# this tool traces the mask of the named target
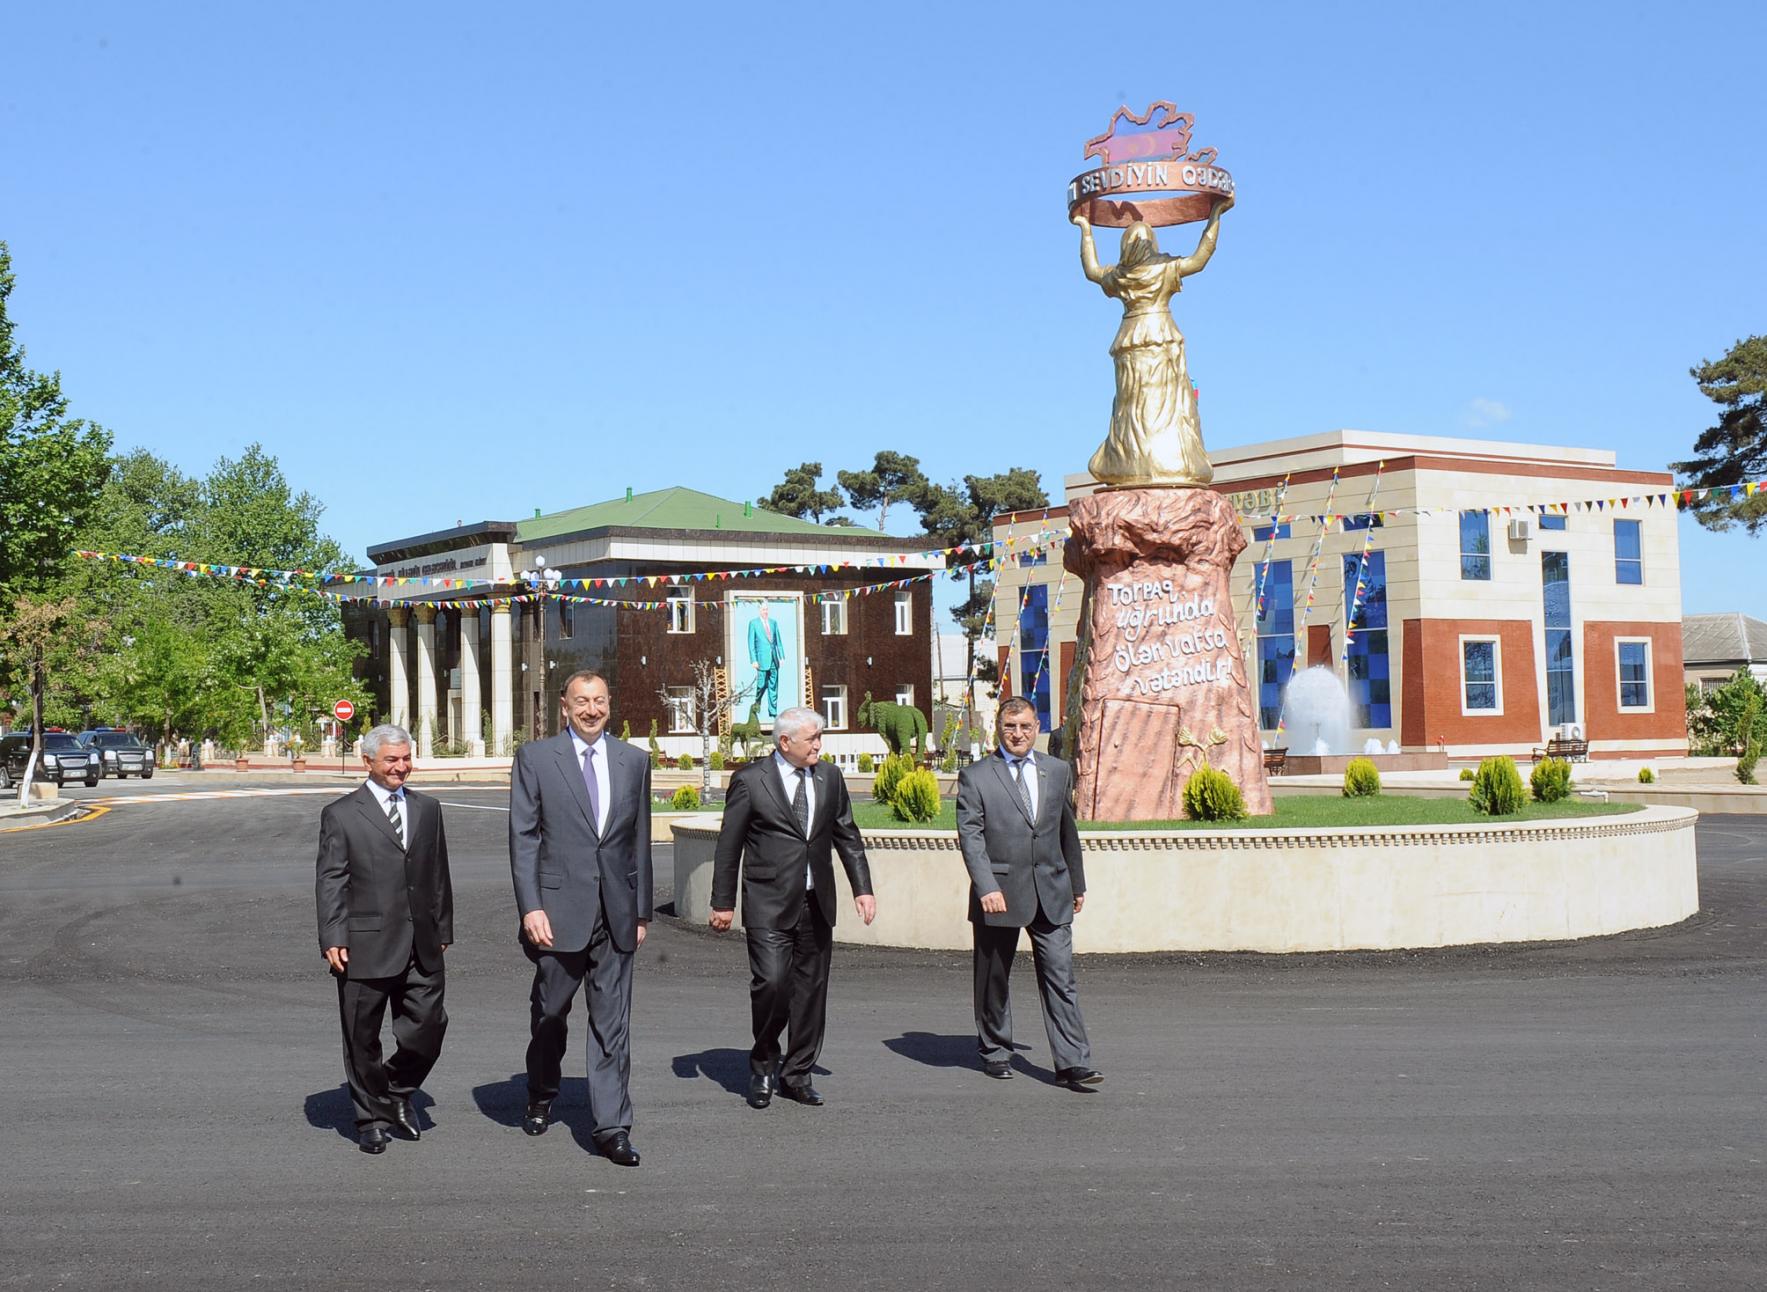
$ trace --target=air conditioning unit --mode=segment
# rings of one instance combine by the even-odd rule
[[[1533,537],[1533,522],[1531,518],[1523,517],[1512,517],[1509,523],[1508,534],[1511,541],[1526,543]]]

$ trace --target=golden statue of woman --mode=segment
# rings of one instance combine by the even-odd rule
[[[1137,220],[1123,234],[1119,263],[1105,268],[1099,266],[1090,222],[1083,213],[1071,216],[1082,232],[1081,259],[1086,277],[1123,302],[1125,315],[1109,351],[1115,360],[1116,388],[1109,433],[1089,462],[1089,472],[1106,485],[1206,487],[1214,475],[1204,450],[1195,397],[1187,371],[1184,340],[1170,312],[1170,299],[1180,291],[1182,279],[1203,269],[1215,251],[1221,214],[1234,204],[1231,196],[1216,201],[1195,251],[1185,258],[1160,254],[1152,226]]]

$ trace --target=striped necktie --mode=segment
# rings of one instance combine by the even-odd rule
[[[1019,759],[1014,762],[1014,776],[1019,796],[1024,807],[1028,818],[1034,823],[1036,814],[1026,779],[1026,775],[1029,765],[1027,760]]]
[[[400,807],[400,797],[397,793],[388,796],[387,806],[388,818],[402,845],[406,843],[404,822]]]

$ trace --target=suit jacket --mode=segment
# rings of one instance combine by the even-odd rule
[[[814,880],[813,893],[828,924],[835,924],[837,909],[831,854],[838,850],[855,897],[873,893],[862,838],[853,820],[850,798],[840,770],[828,762],[817,762],[812,777],[813,809],[808,835],[801,831],[776,769],[775,756],[771,753],[736,770],[730,779],[714,861],[711,905],[714,910],[734,910],[740,862],[743,894],[742,920],[747,928],[790,928],[796,926],[805,896],[806,866]]]
[[[1040,904],[1052,924],[1071,923],[1074,897],[1085,893],[1081,848],[1069,793],[1071,770],[1061,759],[1036,754],[1032,765],[1038,777],[1037,820],[1030,821],[1005,758],[997,753],[965,767],[958,779],[957,818],[961,852],[972,881],[969,904],[970,921],[1002,927],[1025,927],[1035,918]],[[1007,910],[996,915],[981,911],[979,895],[999,891],[1006,895]]]
[[[576,951],[588,946],[599,910],[605,908],[612,942],[623,953],[636,951],[638,921],[652,919],[651,770],[647,752],[605,735],[609,800],[605,830],[598,833],[590,814],[588,794],[570,730],[553,737],[521,746],[513,762],[510,796],[509,847],[513,883],[520,915],[543,909],[551,925],[555,950]]]
[[[752,664],[759,670],[766,671],[779,667],[784,653],[778,623],[770,618],[765,627],[757,617],[750,622],[748,629],[748,650]]]
[[[358,979],[394,977],[403,974],[414,952],[423,971],[433,974],[442,964],[442,946],[453,943],[451,882],[441,805],[429,795],[405,789],[406,847],[366,784],[323,808],[316,871],[316,895],[319,947],[342,946],[350,950],[345,976]]]

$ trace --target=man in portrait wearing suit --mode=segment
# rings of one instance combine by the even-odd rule
[[[877,913],[863,843],[853,819],[848,791],[838,768],[820,761],[822,719],[814,710],[794,706],[777,717],[774,753],[745,765],[731,776],[715,855],[709,924],[720,933],[733,925],[740,862],[744,920],[750,966],[753,1035],[748,1103],[765,1109],[775,1093],[810,1107],[825,1102],[810,1080],[824,1039],[836,896],[831,853],[838,850],[853,892],[858,916],[869,925]],[[781,1037],[789,1025],[788,1044],[782,1052]]]
[[[770,620],[768,605],[763,600],[760,604],[758,618],[750,621],[748,632],[748,651],[751,662],[756,669],[755,694],[757,705],[765,704],[766,716],[772,717],[777,713],[780,670],[784,659],[784,649],[778,625]]]
[[[998,716],[998,752],[963,769],[958,780],[957,816],[960,847],[971,881],[968,916],[973,925],[974,1007],[982,1069],[996,1079],[1010,1079],[1013,1048],[1008,982],[1021,928],[1029,930],[1049,1044],[1058,1082],[1076,1091],[1100,1083],[1103,1075],[1091,1068],[1090,1047],[1078,1004],[1072,952],[1072,921],[1084,905],[1085,884],[1079,839],[1070,798],[1070,770],[1067,763],[1032,750],[1039,729],[1035,707],[1022,696],[1003,701]]]
[[[411,738],[403,728],[384,724],[371,730],[359,744],[369,778],[363,786],[323,808],[315,876],[319,947],[337,982],[346,1075],[353,1102],[359,1147],[368,1154],[383,1153],[390,1134],[415,1142],[421,1134],[410,1100],[437,1060],[448,1021],[444,1006],[444,952],[453,940],[451,879],[441,806],[434,798],[404,788],[411,769]],[[396,1051],[383,1063],[380,1029],[390,1003]]]
[[[536,969],[531,994],[531,1040],[527,1052],[527,1102],[522,1129],[529,1135],[544,1134],[560,1083],[569,1012],[578,989],[588,979],[587,1067],[592,1136],[602,1155],[619,1165],[638,1166],[640,1158],[631,1141],[629,1024],[634,954],[643,943],[652,913],[651,805],[650,763],[647,753],[606,734],[611,699],[605,678],[591,670],[568,677],[560,699],[567,728],[555,737],[522,745],[514,759],[510,796],[510,862],[521,923],[521,945]]]

